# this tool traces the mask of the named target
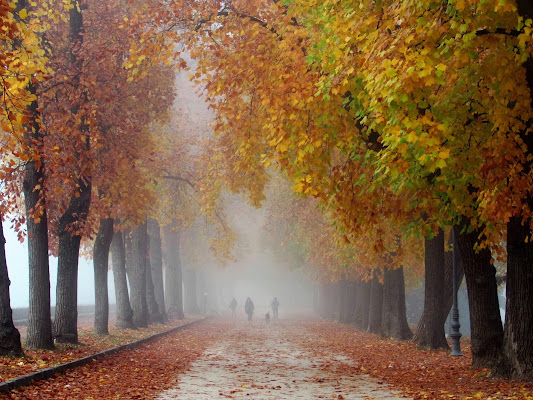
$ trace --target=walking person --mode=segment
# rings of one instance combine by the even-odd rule
[[[278,314],[279,302],[277,298],[278,297],[274,297],[274,298],[271,304],[272,309],[273,313],[273,318],[276,319],[278,318]]]
[[[250,322],[251,324],[253,314],[254,312],[254,304],[250,297],[247,297],[245,304],[245,311],[248,317],[248,322]]]
[[[229,305],[229,307],[232,311],[232,318],[234,319],[236,318],[236,314],[237,302],[235,298],[233,297]]]

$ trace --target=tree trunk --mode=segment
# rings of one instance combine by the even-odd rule
[[[43,186],[45,178],[43,164],[39,161],[31,160],[26,164],[24,176],[23,185],[26,215],[28,250],[29,280],[29,303],[28,326],[25,346],[30,349],[54,349],[54,344],[52,334],[49,263],[48,250],[48,234],[46,205]],[[36,100],[30,106],[32,132],[27,135],[33,143],[41,143],[42,139],[40,132],[38,105]],[[30,90],[33,94],[36,90],[30,84]],[[39,154],[40,152],[37,148],[34,153]]]
[[[19,331],[15,328],[12,317],[12,310],[10,304],[10,293],[9,289],[10,283],[8,272],[5,249],[5,245],[6,241],[3,232],[2,218],[0,215],[0,356],[20,357],[24,355],[22,349],[20,335]]]
[[[491,263],[491,254],[489,249],[483,249],[476,253],[474,246],[478,239],[479,231],[461,234],[461,228],[455,226],[456,241],[463,264],[466,279],[471,323],[471,333],[472,367],[477,368],[492,368],[496,363],[500,355],[503,338],[503,330],[500,315],[494,266]]]
[[[79,173],[75,178],[76,187],[75,192],[71,197],[68,209],[60,218],[58,233],[59,239],[57,285],[56,290],[56,309],[54,325],[56,341],[72,343],[78,343],[77,324],[77,301],[78,261],[81,235],[76,232],[72,231],[74,224],[78,225],[74,229],[79,230],[84,225],[90,208],[92,184],[90,175],[87,170],[83,175]],[[78,81],[73,83],[75,87],[79,84],[79,77],[82,72],[83,59],[79,55],[79,50],[83,41],[84,32],[82,12],[77,0],[69,11],[70,41],[70,54],[72,67],[78,72],[74,79]],[[74,116],[78,114],[80,104],[87,101],[86,95],[82,94],[79,99],[79,104],[74,104],[71,111]],[[88,151],[90,147],[90,136],[86,135],[84,150]],[[82,117],[80,131],[88,130]],[[77,153],[75,157],[81,157]]]
[[[163,263],[162,256],[162,244],[160,232],[160,227],[157,221],[153,219],[149,219],[148,224],[148,228],[150,240],[150,263],[155,296],[160,314],[164,323],[168,320],[166,310],[164,296]]]
[[[114,233],[111,245],[112,249],[112,263],[116,301],[116,327],[123,329],[136,329],[136,328],[133,322],[133,311],[130,304],[125,262],[125,251],[122,231]]]
[[[437,235],[431,239],[425,239],[425,285],[424,310],[413,339],[421,347],[432,349],[448,349],[449,347],[445,337],[444,322],[442,318],[444,306],[444,233],[440,228]]]
[[[165,264],[165,277],[167,277],[165,284],[165,294],[168,300],[167,305],[177,319],[184,319],[184,306],[182,266],[179,248],[180,246],[180,232],[173,228],[176,224],[172,224],[164,227],[164,234],[165,250],[164,254]],[[196,278],[195,271],[193,271],[189,281],[186,282],[185,291],[192,297],[187,301],[190,301],[188,312],[193,313],[199,312],[196,297]]]
[[[368,332],[375,333],[381,333],[382,316],[383,308],[383,285],[380,281],[377,272],[374,270],[373,278],[371,282],[371,289],[369,311],[369,317]]]
[[[126,258],[127,272],[130,289],[130,301],[133,311],[133,322],[138,327],[148,327],[148,314],[146,294],[146,260],[148,248],[146,229],[146,225],[144,222],[131,232],[131,240],[126,240]]]
[[[356,302],[358,290],[358,282],[344,279],[339,282],[339,322],[344,323],[352,323],[354,322]]]
[[[322,311],[321,316],[325,318],[334,320],[336,317],[336,312],[340,298],[338,287],[340,285],[337,283],[328,283],[321,286],[322,291],[321,302],[321,307]]]
[[[94,329],[96,334],[105,335],[109,334],[108,326],[109,316],[108,281],[108,273],[109,253],[110,247],[113,237],[113,218],[100,219],[100,227],[94,243],[93,255],[95,294],[95,310]]]
[[[522,226],[522,221],[517,218],[512,218],[507,225],[507,269],[505,326],[503,342],[503,353],[496,370],[497,375],[529,380],[533,379],[533,338],[531,332],[533,332],[533,244],[530,237],[531,233],[529,227],[530,219]],[[533,18],[533,3],[529,0],[517,0],[517,9],[520,16],[525,20]],[[533,95],[533,60],[530,56],[525,63],[527,85]],[[521,136],[527,147],[527,151],[530,156],[533,152],[533,135],[524,131]],[[530,161],[525,169],[525,173],[530,172],[532,167]],[[528,204],[531,210],[533,200],[530,195],[528,199]],[[529,119],[528,124],[529,129],[533,124],[533,120]],[[527,244],[525,238],[529,238]]]
[[[146,297],[148,314],[148,318],[150,323],[162,323],[163,321],[161,314],[159,312],[159,307],[155,295],[153,282],[152,277],[150,261],[150,239],[148,233],[148,227],[146,222],[146,229],[142,232],[146,234],[147,252],[144,258],[145,263],[146,279]]]
[[[519,218],[512,218],[507,226],[507,255],[506,305],[505,324],[502,354],[495,371],[496,375],[528,380],[533,379],[533,268],[533,244],[530,240],[526,244],[525,240],[531,232],[528,225],[524,226]]]
[[[358,289],[355,310],[354,314],[355,314],[354,320],[355,324],[359,329],[363,330],[367,330],[369,322],[370,293],[371,285],[370,287],[370,282],[359,281],[358,285]]]
[[[404,282],[403,267],[391,270],[386,267],[384,269],[384,290],[383,301],[382,324],[381,334],[386,337],[391,337],[398,340],[407,340],[412,338],[412,333],[407,323],[405,297],[405,287]]]
[[[185,279],[184,286],[184,307],[186,313],[196,314],[200,313],[200,311],[197,300],[197,286],[196,271],[193,269],[187,269],[184,274]]]

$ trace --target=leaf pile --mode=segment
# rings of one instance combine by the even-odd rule
[[[78,328],[79,338],[79,344],[57,344],[55,350],[36,350],[24,349],[25,357],[18,358],[0,357],[0,381],[2,382],[43,369],[51,367],[85,357],[113,347],[129,343],[184,324],[192,322],[191,319],[171,320],[166,324],[151,325],[146,328],[140,328],[136,330],[124,330],[110,327],[110,336],[96,335],[91,327],[86,326]]]
[[[464,357],[451,357],[448,351],[436,351],[422,350],[413,343],[381,338],[376,335],[356,330],[354,327],[329,321],[306,321],[301,323],[315,335],[303,337],[300,343],[306,348],[325,353],[344,353],[358,363],[360,372],[375,377],[388,383],[397,389],[405,392],[416,399],[533,399],[533,383],[491,378],[488,370],[479,370],[471,368],[471,357],[470,344],[466,339],[461,340]]]

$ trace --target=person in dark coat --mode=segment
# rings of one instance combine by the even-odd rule
[[[245,311],[248,317],[248,320],[251,324],[253,314],[254,312],[254,304],[250,297],[247,297],[245,304]]]

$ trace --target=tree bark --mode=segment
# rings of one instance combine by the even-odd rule
[[[405,297],[405,288],[403,271],[403,267],[392,270],[386,267],[384,269],[384,290],[383,301],[382,324],[381,334],[386,337],[391,337],[398,340],[406,340],[411,339],[413,335],[407,323]]]
[[[0,216],[0,356],[20,357],[24,355],[22,349],[20,335],[19,331],[15,328],[12,317],[12,311],[10,303],[10,293],[9,289],[10,283],[8,272],[5,249],[5,245],[6,241],[3,232],[2,216]]]
[[[163,233],[164,233],[165,250],[164,254],[165,266],[165,293],[168,307],[176,318],[180,319],[184,319],[184,305],[183,280],[182,267],[179,246],[180,248],[180,232],[174,228],[177,225],[174,223],[164,227]],[[186,312],[195,313],[199,312],[198,306],[196,300],[196,278],[195,271],[193,271],[193,276],[190,277],[190,281],[186,281],[185,291],[192,297],[188,299],[190,308]],[[191,290],[188,293],[187,289]]]
[[[109,253],[110,247],[113,237],[113,224],[114,222],[112,218],[100,219],[100,226],[94,243],[93,254],[94,275],[95,283],[95,310],[94,329],[96,334],[105,335],[109,334],[108,326],[109,318],[108,280],[108,273]]]
[[[78,343],[77,322],[77,300],[78,262],[81,234],[71,230],[74,224],[79,225],[76,229],[80,229],[85,222],[90,208],[92,185],[90,173],[86,172],[75,177],[76,188],[74,193],[71,197],[67,211],[60,217],[58,233],[59,239],[57,283],[56,292],[56,309],[54,325],[56,341],[72,343]],[[70,49],[71,65],[78,73],[75,78],[74,86],[79,85],[79,77],[81,73],[83,61],[79,54],[84,35],[83,17],[80,5],[77,0],[69,11],[70,39]],[[80,104],[87,101],[86,94],[81,94],[78,104],[73,105],[71,113],[77,116]],[[88,135],[85,140],[85,151],[90,150],[90,139]],[[83,132],[88,130],[83,118],[80,128]]]
[[[374,275],[371,284],[371,289],[369,311],[369,317],[368,332],[375,333],[380,333],[381,331],[382,318],[383,306],[383,285],[380,281],[376,271],[374,271]]]
[[[159,311],[159,307],[155,296],[154,287],[151,270],[150,259],[150,239],[148,233],[148,226],[146,223],[146,228],[142,233],[146,233],[147,253],[144,258],[145,263],[146,279],[146,297],[148,314],[148,318],[150,323],[162,323],[163,321],[162,317]]]
[[[153,219],[148,219],[148,229],[150,241],[150,263],[155,296],[160,314],[164,323],[168,320],[166,312],[164,293],[163,267],[162,250],[162,244],[160,231],[160,227],[157,221]]]
[[[491,252],[487,249],[483,249],[476,253],[474,246],[480,234],[477,230],[469,233],[460,233],[461,227],[454,227],[458,249],[462,260],[466,279],[471,323],[471,333],[472,367],[477,368],[490,368],[494,367],[500,355],[503,338],[503,331],[498,302],[495,269],[491,262]]]
[[[533,245],[530,241],[526,244],[525,240],[531,233],[528,225],[524,226],[519,218],[512,218],[507,227],[507,254],[506,307],[502,354],[495,369],[495,375],[528,380],[533,379],[533,293]]]
[[[116,327],[123,329],[136,329],[136,328],[133,322],[133,311],[130,304],[129,297],[129,292],[127,282],[125,259],[125,251],[122,231],[114,233],[111,245],[112,249],[112,263],[116,301]]]
[[[415,343],[422,347],[432,349],[448,349],[449,347],[445,337],[444,322],[442,318],[444,306],[444,243],[444,233],[440,228],[437,235],[431,239],[425,239],[425,285],[424,310],[413,339]]]
[[[126,240],[126,258],[127,272],[130,290],[130,301],[133,311],[133,321],[136,327],[148,327],[148,314],[146,294],[146,260],[148,248],[146,229],[146,223],[143,222],[132,231],[131,236],[131,240]]]
[[[370,291],[371,289],[370,282],[360,281],[358,284],[358,289],[356,303],[355,302],[354,322],[357,327],[362,330],[367,330],[369,322],[370,302]]]
[[[184,290],[184,307],[186,313],[196,314],[200,313],[200,309],[198,305],[197,296],[197,286],[196,271],[193,269],[187,269],[184,275],[185,279]]]
[[[531,233],[530,227],[531,219],[524,224],[519,218],[513,217],[507,225],[507,251],[508,255],[507,264],[506,303],[505,325],[502,356],[495,371],[497,375],[529,380],[533,379],[533,338],[531,332],[533,332],[533,244],[530,238],[527,243],[525,239],[530,237]],[[533,18],[533,3],[529,0],[517,0],[517,9],[519,14],[525,20]],[[533,60],[530,56],[525,62],[526,78],[530,92],[533,96]],[[525,131],[520,134],[527,147],[527,151],[530,156],[533,152],[533,135]],[[530,210],[533,205],[533,200],[529,194],[528,203]],[[525,173],[530,172],[532,167],[530,161],[525,169]],[[533,124],[533,120],[529,119],[528,124],[529,129]]]
[[[29,302],[28,325],[25,346],[30,349],[53,349],[54,345],[52,333],[50,289],[49,259],[48,254],[48,224],[45,197],[43,188],[45,179],[44,167],[41,161],[32,160],[27,162],[24,173],[23,188],[26,213],[27,238],[28,244],[29,286]],[[35,153],[40,154],[39,146],[42,141],[40,130],[38,105],[36,100],[30,105],[31,125],[31,131],[26,135],[31,143],[37,143]],[[35,93],[35,87],[30,83],[30,92]]]

